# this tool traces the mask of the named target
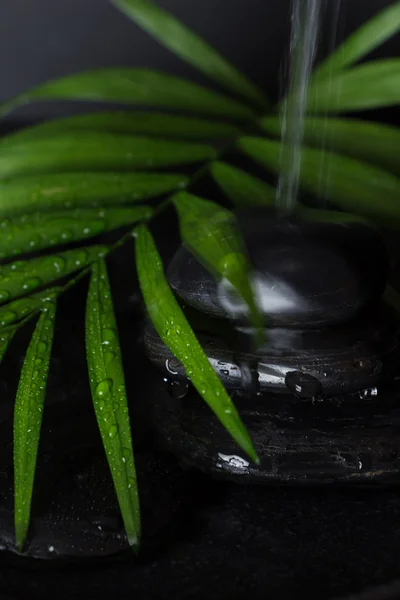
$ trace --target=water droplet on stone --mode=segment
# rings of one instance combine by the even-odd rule
[[[300,398],[307,399],[311,399],[322,395],[322,384],[318,379],[307,373],[304,373],[300,371],[291,371],[286,374],[285,383],[291,393]]]
[[[168,393],[172,398],[177,399],[181,399],[187,395],[189,387],[189,383],[187,381],[178,379],[172,379],[167,381],[167,389]]]

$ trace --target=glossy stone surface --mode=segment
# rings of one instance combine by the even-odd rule
[[[172,398],[160,376],[156,396],[153,418],[160,442],[183,462],[216,477],[244,483],[269,484],[273,483],[374,485],[400,482],[400,421],[399,402],[400,386],[382,386],[344,395],[327,398],[300,398],[293,394],[262,394],[252,399],[238,391],[230,393],[251,436],[261,462],[256,466],[234,442],[196,391],[191,386],[183,399]]]
[[[181,247],[173,259],[168,272],[169,280],[209,360],[234,402],[251,436],[262,463],[254,465],[242,453],[190,383],[183,368],[160,339],[149,322],[146,326],[144,340],[148,357],[158,369],[160,380],[153,419],[162,443],[184,462],[219,477],[254,483],[374,483],[400,480],[399,406],[400,386],[395,374],[400,360],[398,317],[381,300],[387,277],[388,261],[383,238],[373,229],[361,223],[345,224],[314,223],[276,218],[270,211],[261,210],[243,214],[238,218],[254,268],[253,281],[266,322],[263,343],[254,349],[252,332],[246,320],[246,311],[232,290],[217,283],[186,249]]]
[[[293,393],[287,386],[286,377],[288,372],[297,371],[308,374],[320,382],[322,395],[328,396],[361,390],[377,386],[382,377],[382,362],[395,351],[398,341],[398,325],[391,311],[386,310],[371,317],[367,322],[361,321],[352,327],[335,328],[331,331],[321,330],[300,330],[266,329],[265,345],[257,350],[245,349],[245,343],[238,342],[211,332],[213,321],[209,323],[207,332],[195,327],[200,342],[212,365],[228,390],[242,390],[244,384],[243,365],[252,365],[258,373],[258,390],[262,393]],[[144,338],[147,356],[157,367],[164,377],[170,378],[172,373],[179,379],[185,379],[184,367],[174,358],[148,321]]]
[[[359,223],[341,225],[290,220],[274,217],[269,210],[259,209],[248,213],[238,213],[238,221],[242,228],[245,242],[254,270],[252,278],[259,305],[269,326],[286,327],[317,327],[346,322],[356,317],[362,310],[375,302],[383,292],[387,270],[386,250],[381,237],[371,228]],[[182,302],[209,316],[223,318],[232,317],[239,321],[246,322],[247,309],[231,287],[218,283],[185,247],[180,247],[168,269],[168,280]]]

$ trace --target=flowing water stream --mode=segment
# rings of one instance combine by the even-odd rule
[[[325,0],[292,0],[291,31],[288,76],[289,80],[286,98],[282,111],[282,135],[283,147],[281,159],[282,163],[282,174],[277,187],[276,205],[279,212],[284,215],[292,213],[296,208],[301,167],[301,148],[304,132],[304,122],[307,104],[307,91],[316,55],[319,35],[325,4]],[[340,0],[335,0],[336,5],[340,7]],[[335,8],[337,16],[339,8]]]

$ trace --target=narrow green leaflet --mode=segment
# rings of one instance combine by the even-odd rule
[[[241,170],[228,164],[220,162],[215,162],[212,166],[211,171],[215,179],[225,193],[239,208],[254,207],[273,207],[275,202],[275,191],[273,187]],[[370,225],[368,220],[360,216],[345,212],[314,208],[305,206],[298,204],[296,211],[296,216],[302,219],[310,221],[335,222],[345,225],[351,223],[358,222]]]
[[[322,169],[329,168],[329,183],[323,190],[327,199],[345,211],[365,216],[391,229],[398,229],[400,225],[400,180],[393,175],[371,165],[332,153],[323,154],[319,150],[304,148],[302,152],[302,167],[300,177],[300,184],[302,188],[318,197],[321,192],[320,174]],[[240,149],[260,164],[278,175],[281,171],[280,150],[281,143],[261,138],[241,138],[238,144]]]
[[[161,338],[175,356],[185,367],[187,376],[227,430],[241,447],[254,461],[258,461],[251,439],[221,381],[209,363],[208,359],[175,298],[166,280],[161,259],[149,230],[145,225],[139,225],[136,230],[136,263],[140,286],[149,316],[156,330]]]
[[[253,324],[259,331],[263,326],[263,320],[259,312],[250,283],[249,278],[251,267],[244,250],[244,245],[237,227],[235,218],[232,212],[215,203],[184,192],[180,192],[174,196],[174,203],[178,213],[182,240],[201,263],[212,273],[220,278],[227,280],[235,289],[247,304]]]
[[[15,529],[17,548],[21,551],[27,535],[29,524],[37,455],[39,443],[42,418],[54,331],[54,324],[56,312],[56,303],[49,301],[43,305],[42,311],[27,351],[22,369],[15,403],[14,416],[14,480],[15,492],[14,509]]]
[[[187,184],[188,180],[185,176],[177,174],[153,173],[124,173],[102,172],[96,173],[86,172],[84,173],[50,173],[20,177],[15,179],[0,182],[0,217],[21,213],[52,211],[82,207],[113,206],[117,204],[126,204],[135,203],[167,193],[183,187]]]
[[[18,141],[12,144],[0,145],[0,178],[41,173],[76,171],[110,171],[114,170],[129,171],[135,169],[152,169],[192,163],[214,158],[216,153],[213,147],[208,145],[174,141],[99,132],[74,132],[72,133],[62,133],[56,137]]]
[[[400,104],[400,59],[384,59],[369,62],[337,74],[331,79],[315,79],[309,88],[308,109],[309,113],[328,112],[340,112],[364,110],[397,105]]]
[[[0,331],[0,364],[3,359],[8,347],[11,342],[13,338],[15,333],[15,329],[6,329],[8,330],[4,330]]]
[[[80,209],[51,213],[37,213],[14,217],[10,219],[0,220],[0,258],[7,258],[72,242],[82,241],[108,231],[132,224],[137,221],[149,218],[154,210],[150,207],[136,206],[131,208]]]
[[[226,163],[216,161],[211,164],[211,174],[216,182],[227,196],[234,204],[237,208],[243,208],[257,206],[273,206],[275,199],[275,189],[271,186],[257,178],[236,167],[234,167]]]
[[[88,247],[60,252],[55,255],[44,256],[27,260],[18,261],[4,265],[0,267],[0,304],[7,302],[15,298],[32,292],[39,288],[50,284],[55,281],[71,274],[85,267],[99,258],[105,255],[107,248],[103,246],[91,246]]]
[[[150,0],[112,0],[112,2],[139,25],[175,54],[229,90],[239,94],[256,103],[264,105],[267,101],[261,91],[244,75],[232,65],[218,52],[174,16],[166,11]]]
[[[308,221],[325,222],[336,223],[345,226],[357,222],[372,227],[375,225],[367,219],[358,215],[342,211],[338,211],[325,209],[321,209],[298,205],[296,209],[296,216]]]
[[[234,137],[239,134],[239,129],[236,125],[212,120],[177,115],[136,111],[110,111],[106,112],[98,112],[72,116],[43,122],[7,135],[0,140],[1,144],[13,143],[16,139],[22,140],[42,138],[56,135],[61,132],[82,131],[100,131],[115,133],[151,136],[166,138],[205,140]]]
[[[7,328],[21,320],[32,313],[38,311],[43,304],[44,303],[56,298],[57,294],[60,292],[60,288],[54,287],[49,290],[45,290],[41,292],[15,300],[4,305],[0,306],[0,328]]]
[[[344,69],[355,63],[371,52],[380,45],[400,31],[400,2],[397,0],[389,6],[381,11],[375,16],[358,29],[332,54],[316,69],[314,77],[322,78],[325,77],[329,78],[332,74]]]
[[[86,341],[87,359],[92,395],[96,416],[118,499],[128,539],[131,546],[138,548],[140,540],[140,513],[136,474],[134,461],[128,407],[121,353],[106,265],[103,260],[93,264],[87,302],[86,319]]]
[[[245,120],[251,119],[253,115],[252,111],[246,106],[230,98],[187,80],[145,68],[105,68],[74,74],[44,83],[0,106],[0,116],[6,114],[17,107],[36,100],[74,100],[134,104],[140,106],[162,107],[168,109],[200,114],[221,116],[226,119]]]
[[[400,128],[377,123],[352,119],[316,118],[306,118],[304,130],[304,141],[308,144],[319,148],[323,147],[328,150],[336,151],[348,156],[368,162],[392,170],[396,173],[400,173]],[[279,138],[281,134],[281,128],[280,119],[276,117],[266,117],[261,120],[261,125],[266,132]]]

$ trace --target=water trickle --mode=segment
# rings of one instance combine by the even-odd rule
[[[289,86],[286,99],[283,106],[282,119],[282,136],[283,146],[281,159],[282,163],[282,173],[278,185],[276,203],[278,211],[283,214],[291,214],[295,209],[298,195],[299,179],[301,168],[301,149],[304,133],[304,122],[307,103],[307,92],[317,47],[318,35],[322,11],[322,0],[292,0],[292,23],[290,49]]]
[[[322,392],[322,385],[320,381],[312,375],[298,371],[290,371],[286,374],[285,383],[291,393],[301,399],[312,399],[321,396]]]

